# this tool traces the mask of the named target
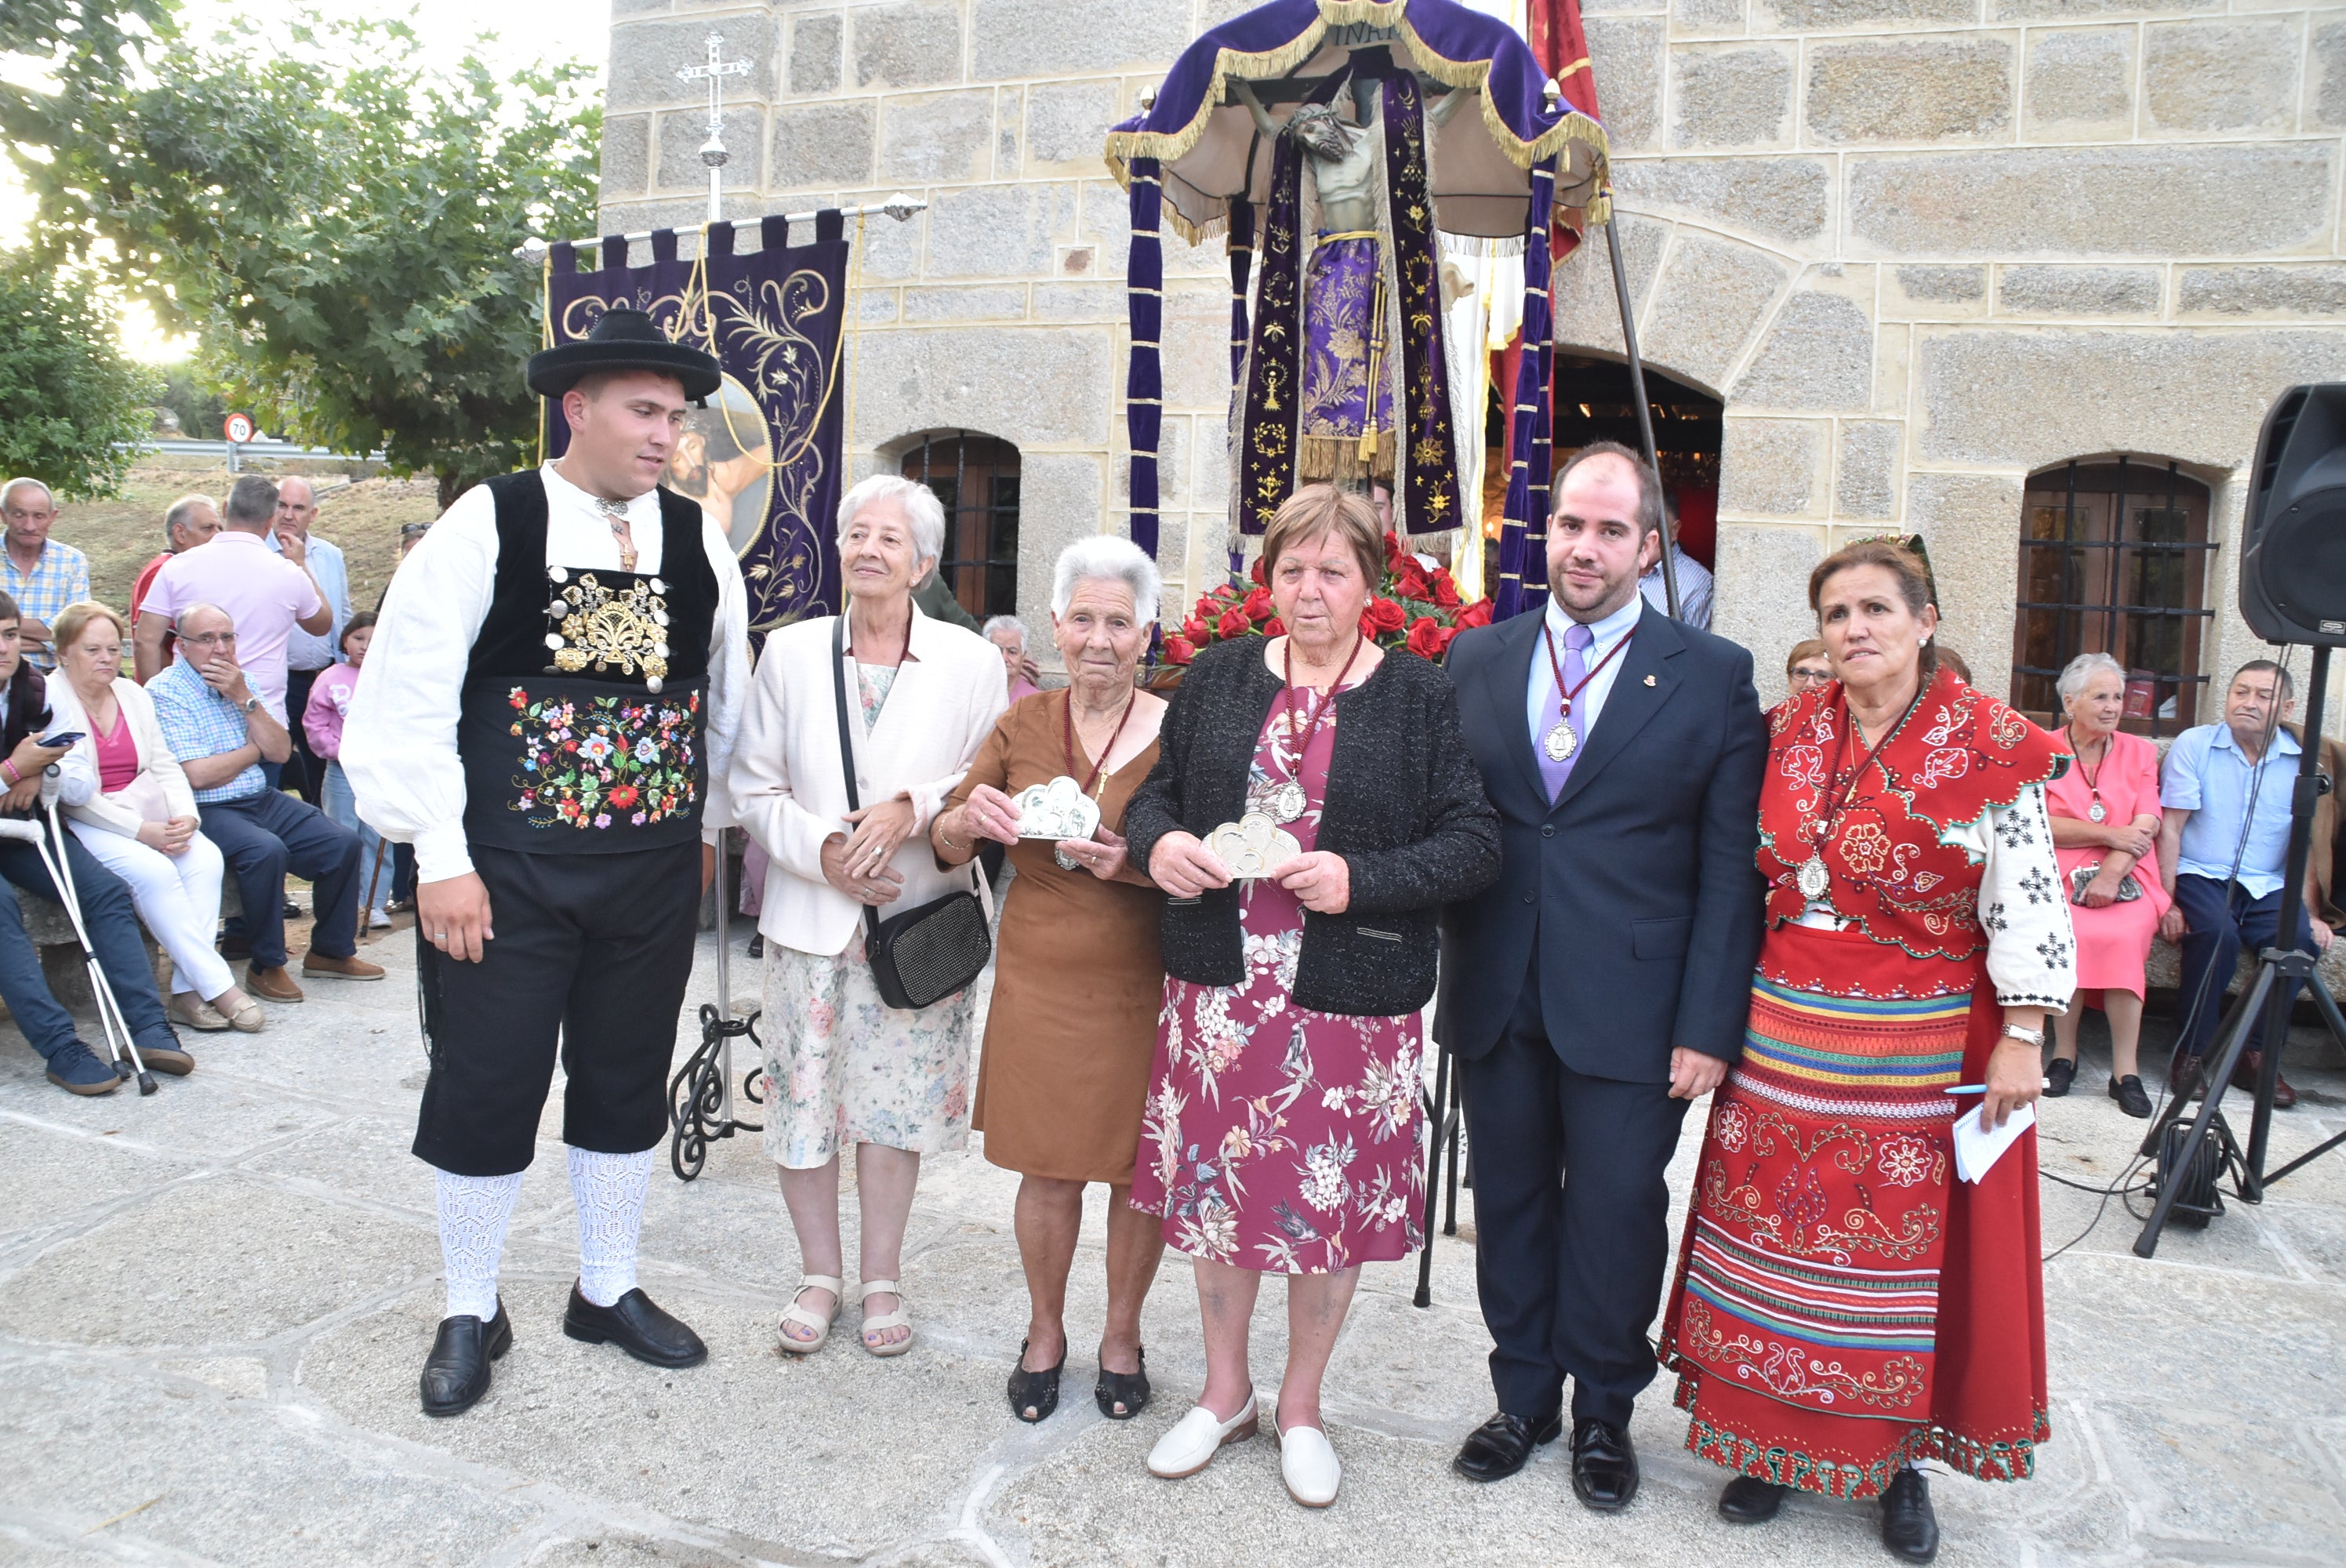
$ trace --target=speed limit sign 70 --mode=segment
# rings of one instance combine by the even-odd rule
[[[228,441],[240,444],[251,442],[256,434],[256,427],[252,417],[243,412],[231,412],[225,418],[224,433]]]

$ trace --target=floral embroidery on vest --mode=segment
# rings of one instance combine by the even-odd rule
[[[1887,738],[1821,846],[1812,837],[1851,777],[1830,778],[1837,748],[1845,771],[1864,753],[1860,736],[1841,737],[1848,713],[1839,683],[1781,704],[1771,712],[1771,769],[1791,788],[1762,791],[1758,865],[1770,882],[1768,914],[1771,923],[1799,919],[1807,904],[1798,887],[1798,867],[1815,848],[1831,872],[1830,897],[1834,911],[1874,941],[1897,945],[1914,956],[1966,959],[1985,951],[1986,942],[1968,851],[1943,841],[1943,833],[2014,802],[2025,787],[2058,777],[2068,760],[2055,738],[2003,704],[1958,682],[1943,670],[1895,732]]]
[[[695,751],[699,697],[696,691],[678,701],[610,696],[532,699],[523,687],[514,687],[508,698],[517,716],[509,731],[522,742],[521,772],[509,809],[528,814],[532,826],[605,830],[621,822],[641,828],[690,811],[697,798]]]

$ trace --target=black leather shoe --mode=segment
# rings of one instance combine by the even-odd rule
[[[1769,1522],[1776,1517],[1791,1489],[1750,1476],[1738,1476],[1729,1481],[1718,1503],[1718,1513],[1729,1522],[1739,1524],[1757,1524]]]
[[[420,1380],[422,1413],[435,1418],[454,1417],[469,1410],[487,1393],[492,1382],[492,1363],[508,1351],[513,1339],[509,1317],[499,1298],[494,1318],[485,1324],[474,1315],[457,1315],[442,1319]]]
[[[1886,1549],[1905,1561],[1927,1564],[1935,1558],[1941,1537],[1929,1495],[1927,1479],[1918,1471],[1902,1469],[1882,1494],[1882,1538]]]
[[[2071,1059],[2056,1056],[2048,1064],[2045,1074],[2046,1084],[2041,1092],[2045,1097],[2063,1097],[2069,1094],[2076,1069],[2076,1062]]]
[[[608,1308],[588,1302],[575,1282],[564,1319],[564,1334],[585,1343],[614,1343],[638,1360],[665,1368],[683,1368],[699,1365],[708,1356],[706,1345],[690,1328],[656,1306],[639,1288],[631,1289]]]
[[[2109,1082],[2107,1092],[2125,1115],[2137,1119],[2147,1119],[2152,1114],[2152,1105],[2138,1075],[2128,1074],[2122,1076],[2114,1076]]]
[[[1552,1415],[1535,1424],[1502,1410],[1492,1417],[1467,1438],[1454,1461],[1454,1471],[1478,1483],[1494,1481],[1515,1475],[1525,1465],[1535,1449],[1554,1441],[1562,1431],[1562,1414]]]
[[[1576,1493],[1583,1504],[1595,1511],[1610,1512],[1624,1510],[1636,1495],[1639,1477],[1637,1458],[1627,1431],[1598,1420],[1576,1420],[1573,1430],[1573,1481]]]

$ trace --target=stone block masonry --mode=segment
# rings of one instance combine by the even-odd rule
[[[2176,459],[2213,489],[2218,535],[2239,516],[2239,475],[2269,400],[2291,381],[2346,377],[2346,5],[2235,0],[1586,0],[1590,61],[1612,136],[1621,234],[1644,350],[1655,367],[1724,402],[1717,627],[1759,649],[1764,688],[1784,647],[1810,630],[1804,575],[1823,551],[1864,534],[1921,530],[1930,539],[1954,640],[1992,690],[2008,676],[2020,493],[2032,471],[2076,458]],[[853,469],[870,472],[925,432],[973,431],[1015,443],[1027,475],[1019,607],[1033,610],[1050,550],[1072,530],[1127,527],[1124,422],[1126,199],[1099,165],[1106,127],[1137,109],[1189,37],[1247,8],[1247,0],[627,0],[614,14],[603,170],[605,229],[695,218],[699,97],[672,74],[702,57],[712,27],[754,71],[731,97],[727,206],[743,215],[912,192],[931,204],[911,225],[867,224],[860,267]],[[1219,574],[1227,526],[1225,261],[1219,239],[1194,248],[1167,229],[1162,559],[1174,605]],[[1556,343],[1615,358],[1623,351],[1604,237],[1596,234],[1556,273]],[[2222,606],[2208,657],[2242,647],[2223,548],[2210,553],[2203,601]]]

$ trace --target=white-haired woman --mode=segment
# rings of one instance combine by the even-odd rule
[[[1010,701],[1014,704],[1041,690],[1035,678],[1035,667],[1027,652],[1029,635],[1026,626],[1013,616],[997,615],[984,620],[980,633],[1000,650],[1005,667]]]
[[[899,913],[972,885],[968,875],[936,864],[927,830],[1006,706],[1001,657],[981,636],[917,612],[912,589],[942,553],[944,522],[939,501],[921,484],[881,474],[855,485],[840,503],[836,531],[847,614],[797,622],[770,636],[743,715],[729,783],[737,817],[770,857],[758,928],[765,940],[766,1151],[776,1161],[805,1273],[780,1327],[781,1349],[804,1355],[821,1346],[846,1292],[839,1214],[840,1153],[854,1146],[860,1213],[862,1343],[875,1356],[896,1356],[910,1348],[911,1329],[898,1286],[902,1243],[923,1153],[957,1150],[965,1143],[974,997],[967,989],[922,1010],[892,1010],[882,1001],[865,949],[865,909]],[[842,759],[837,701],[844,682],[852,757]],[[844,767],[853,768],[861,809],[850,809]]]
[[[2055,1018],[2055,1049],[2047,1071],[2047,1096],[2066,1095],[2077,1069],[2080,1004],[2099,1003],[2109,1023],[2113,1061],[2106,1092],[2130,1117],[2147,1118],[2153,1107],[2138,1074],[2137,1050],[2144,1003],[2146,962],[2161,916],[2169,903],[2153,856],[2161,823],[2158,754],[2151,740],[2122,730],[2127,672],[2111,655],[2096,651],[2073,658],[2056,680],[2066,721],[2060,733],[2076,763],[2045,787],[2052,836],[2076,935],[2077,987],[2067,1011]]]
[[[1138,1318],[1164,1247],[1155,1221],[1128,1205],[1165,975],[1158,946],[1162,897],[1143,871],[1128,862],[1120,832],[1126,804],[1155,764],[1165,701],[1137,687],[1136,675],[1158,611],[1159,576],[1149,557],[1126,539],[1095,535],[1068,545],[1056,561],[1052,605],[1054,638],[1072,684],[1015,705],[1001,718],[930,835],[939,860],[965,864],[984,840],[1007,846],[1019,873],[1005,901],[973,1121],[990,1163],[1022,1174],[1015,1222],[1031,1302],[1023,1356],[1008,1378],[1008,1402],[1018,1420],[1039,1422],[1056,1410],[1067,1344],[1064,1310],[1087,1183],[1107,1186],[1106,1312],[1094,1400],[1109,1420],[1130,1420],[1149,1402]],[[1098,829],[1087,836],[1056,842],[1020,839],[1015,795],[1066,778],[1099,809]]]

